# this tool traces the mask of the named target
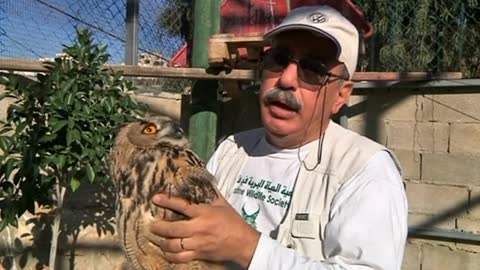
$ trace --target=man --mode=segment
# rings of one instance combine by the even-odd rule
[[[358,50],[358,32],[352,24],[333,8],[326,6],[301,7],[291,11],[281,24],[266,34],[265,38],[272,40],[272,48],[266,51],[263,61],[262,82],[259,98],[264,128],[233,135],[221,144],[208,163],[208,169],[219,181],[218,188],[223,197],[212,205],[191,205],[180,199],[160,195],[153,198],[156,204],[184,213],[190,220],[174,222],[158,222],[151,228],[154,233],[169,238],[159,244],[169,261],[186,262],[195,259],[231,262],[248,269],[400,269],[407,232],[407,203],[397,163],[389,151],[379,144],[343,128],[330,120],[348,100],[353,88],[352,76],[356,66]]]

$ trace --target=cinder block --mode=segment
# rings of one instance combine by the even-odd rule
[[[445,241],[433,240],[422,238],[416,238],[410,237],[408,241],[421,246],[428,245],[430,246],[435,245],[448,247],[452,249],[455,249],[456,247],[455,243],[450,241]],[[423,258],[423,253],[422,256]]]
[[[132,96],[137,102],[145,104],[152,113],[166,115],[176,120],[176,121],[180,121],[181,115],[181,94],[171,94],[162,96],[158,95],[154,96],[155,95],[136,94]]]
[[[448,149],[449,131],[450,127],[448,123],[421,122],[418,122],[414,127],[414,132],[415,150],[420,151],[425,151],[437,153],[447,153]]]
[[[421,158],[419,153],[414,151],[402,150],[394,150],[393,152],[399,161],[402,168],[402,178],[406,180],[416,180],[420,179],[420,176]]]
[[[422,270],[466,270],[478,270],[480,263],[480,258],[479,254],[464,251],[460,250],[453,250],[447,247],[441,246],[428,246],[426,245],[422,247]]]
[[[117,249],[113,250],[105,248],[97,248],[97,246],[102,244],[100,243],[98,244],[94,242],[86,244],[84,242],[81,246],[86,248],[76,250],[74,258],[68,253],[59,254],[58,259],[59,269],[86,269],[93,270],[116,269],[124,269],[121,264],[125,261],[125,256],[121,250]]]
[[[13,100],[14,99],[9,98],[5,98],[2,100],[0,100],[0,121],[5,121],[7,116],[7,110],[9,105],[10,105]],[[0,95],[2,95],[5,91],[5,86],[0,84]]]
[[[386,127],[383,120],[379,120],[377,121],[372,121],[368,122],[364,121],[349,121],[348,125],[348,129],[349,129],[367,137],[381,144],[386,145],[387,143],[387,138]]]
[[[65,209],[62,218],[62,222],[65,226],[58,243],[58,261],[60,265],[59,269],[92,269],[96,270],[107,269],[117,269],[124,260],[124,255],[120,247],[118,238],[115,233],[115,225],[113,224],[114,212],[107,216],[102,214],[104,209],[98,208],[96,213],[89,209],[84,209],[73,211]],[[5,262],[6,266],[16,263],[18,269],[41,269],[36,264],[46,264],[49,256],[49,246],[51,242],[50,217],[38,217],[27,213],[19,219],[19,228],[8,227],[0,233],[0,262]],[[7,266],[5,269],[14,269]],[[74,241],[74,234],[77,238]],[[1,263],[0,269],[3,269]]]
[[[428,228],[435,228],[448,230],[452,230],[456,229],[456,219],[457,218],[453,217],[446,219],[442,219],[437,222],[433,223],[432,220],[437,220],[438,216],[439,215],[430,215],[422,214],[410,213],[408,217],[408,222],[409,226],[414,227],[420,226],[421,227],[425,227],[424,224],[431,224]]]
[[[467,202],[469,193],[467,188],[425,184],[407,183],[406,188],[409,207],[410,212],[417,214],[438,215],[450,209]],[[462,209],[458,215],[466,214],[466,209]]]
[[[368,102],[368,96],[364,95],[352,95],[349,100],[348,103],[348,109],[349,121],[363,121],[366,119],[368,111],[367,100]]]
[[[480,153],[480,123],[451,123],[450,144],[450,153]]]
[[[469,122],[480,123],[480,106],[477,104],[480,104],[480,93],[467,94],[463,93],[455,94],[434,95],[432,103],[432,109],[433,121],[452,122]]]
[[[405,247],[405,251],[404,253],[402,266],[401,270],[421,270],[420,266],[421,264],[421,257],[420,246],[409,241],[408,241]]]
[[[105,213],[114,211],[115,201],[115,189],[113,183],[110,181],[101,181],[92,183],[82,182],[79,188],[73,193],[70,188],[67,190],[65,198],[64,207],[69,210],[77,210],[77,209],[90,211],[94,214],[99,208]]]
[[[115,225],[108,223],[106,223],[102,225],[90,226],[86,226],[79,231],[78,239],[76,240],[75,245],[83,248],[79,249],[75,249],[75,258],[71,257],[69,253],[74,240],[71,234],[66,240],[65,247],[61,251],[58,258],[60,266],[59,269],[72,269],[72,261],[77,267],[74,269],[90,269],[94,270],[109,269],[118,269],[124,260],[124,254],[121,249],[117,236],[109,232],[102,232],[106,227],[113,226]],[[79,215],[83,213],[71,213]]]
[[[471,244],[457,243],[456,247],[458,248],[456,249],[463,250],[469,252],[474,252],[478,254],[477,256],[480,256],[480,245]]]
[[[434,99],[434,95],[429,94],[425,94],[421,96],[421,101],[420,106],[421,104],[421,109],[417,111],[417,121],[434,122],[448,122],[446,121],[435,121],[434,108],[434,103],[435,105]]]
[[[472,189],[471,187],[470,199],[470,203],[469,216],[476,219],[480,219],[480,187],[473,187]],[[477,225],[479,232],[480,230],[480,221]]]
[[[387,124],[387,147],[395,149],[402,149],[433,152],[447,152],[448,148],[449,124],[447,123],[420,122],[402,121],[389,121]]]
[[[401,89],[389,91],[388,89],[383,89],[378,91],[372,91],[366,95],[358,96],[352,96],[349,106],[351,107],[350,112],[350,116],[352,120],[361,120],[366,121],[375,119],[409,121],[424,121],[424,119],[431,119],[431,116],[424,114],[431,113],[431,109],[424,104],[432,101],[426,99],[424,95],[419,95],[418,91],[407,89]]]
[[[474,233],[480,233],[480,219],[476,219],[470,218],[462,217],[457,219],[457,228],[462,231]]]
[[[422,153],[421,181],[424,181],[433,183],[472,186],[478,185],[480,182],[480,154],[458,154],[428,153]]]

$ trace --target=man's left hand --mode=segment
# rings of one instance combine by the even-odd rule
[[[170,209],[186,215],[190,219],[178,221],[154,221],[151,227],[151,232],[165,239],[157,243],[164,253],[165,259],[173,263],[185,263],[193,260],[222,261],[233,261],[247,268],[253,256],[261,234],[245,222],[242,218],[228,203],[220,194],[218,199],[211,204],[192,204],[178,197],[169,197],[163,194],[158,194],[153,197],[153,201],[157,206]]]

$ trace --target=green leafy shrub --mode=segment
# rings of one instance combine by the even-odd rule
[[[94,44],[92,34],[86,30],[77,30],[78,40],[74,45],[64,47],[64,56],[55,58],[54,62],[46,63],[48,70],[45,74],[38,74],[36,79],[27,84],[19,82],[14,76],[3,76],[0,82],[5,85],[6,91],[0,99],[8,97],[15,101],[8,107],[7,120],[0,129],[0,231],[8,225],[17,226],[17,220],[26,210],[34,214],[35,204],[54,207],[56,215],[55,219],[59,222],[65,192],[68,187],[75,191],[82,182],[103,181],[108,178],[107,158],[115,134],[113,129],[135,117],[143,115],[144,111],[128,94],[133,88],[131,83],[123,78],[121,73],[108,70],[103,66],[109,59],[105,46]]]

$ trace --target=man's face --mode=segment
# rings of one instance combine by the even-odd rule
[[[352,84],[336,77],[330,77],[325,85],[321,83],[322,76],[315,77],[309,66],[309,61],[303,61],[301,65],[294,61],[284,64],[285,67],[273,71],[268,69],[269,63],[264,59],[265,68],[262,73],[262,83],[259,97],[262,121],[266,129],[270,142],[281,147],[295,147],[313,140],[319,137],[321,130],[325,129],[331,115],[337,112],[346,100],[344,100],[344,89],[351,91]],[[345,74],[344,66],[336,61],[336,47],[331,40],[317,36],[307,31],[290,31],[285,33],[278,34],[274,39],[272,49],[276,52],[282,52],[281,56],[287,54],[294,59],[314,59],[313,65],[323,62],[327,70],[333,74]],[[308,67],[302,70],[301,66]]]

